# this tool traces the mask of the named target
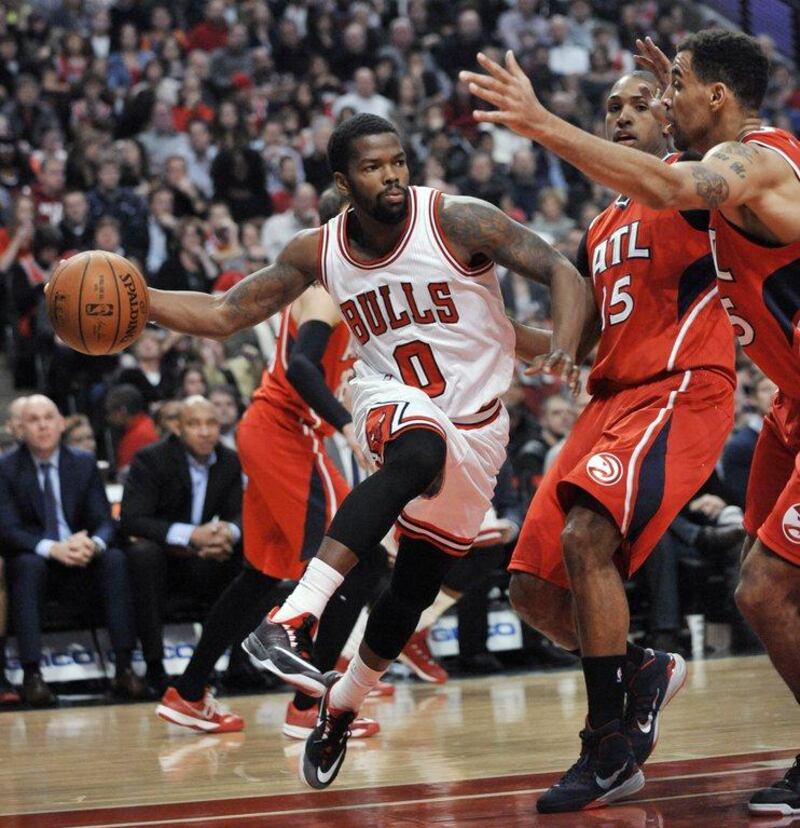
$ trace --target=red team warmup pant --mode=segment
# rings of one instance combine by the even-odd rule
[[[606,508],[625,538],[614,560],[623,578],[628,578],[642,565],[669,525],[711,474],[733,423],[733,386],[731,381],[717,372],[697,370],[673,374],[656,381],[608,395],[595,396],[583,412],[533,498],[508,569],[528,573],[569,590],[569,582],[562,558],[560,534],[578,489],[589,494]]]
[[[289,413],[263,400],[256,400],[249,408],[237,430],[237,442],[241,464],[248,479],[243,498],[243,522],[244,554],[249,563],[261,572],[279,579],[299,579],[309,561],[316,553],[334,513],[349,491],[348,485],[324,450],[323,437]]]
[[[773,402],[772,409],[765,419],[755,450],[748,482],[744,526],[749,535],[757,537],[773,552],[796,566],[800,565],[800,400],[791,399],[778,392]]]

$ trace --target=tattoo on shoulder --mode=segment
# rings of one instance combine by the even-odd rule
[[[447,238],[458,245],[470,256],[490,259],[503,266],[526,277],[549,283],[554,267],[560,256],[556,251],[535,233],[507,216],[501,210],[486,202],[471,198],[449,197],[440,210],[440,224]]]
[[[717,207],[722,203],[726,201],[729,195],[729,185],[723,176],[701,165],[696,168],[693,172],[693,177],[696,181],[696,193],[701,197],[708,207],[712,209]]]

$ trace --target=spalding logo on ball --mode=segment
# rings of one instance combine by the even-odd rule
[[[149,314],[149,296],[145,279],[133,263],[117,254],[94,250],[76,255],[60,263],[51,276],[46,292],[46,308],[55,332],[69,347],[88,355],[103,355],[117,353],[128,347],[136,340],[146,324]]]

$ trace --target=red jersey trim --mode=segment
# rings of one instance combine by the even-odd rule
[[[502,405],[498,397],[491,401],[491,402],[484,406],[476,413],[463,418],[455,419],[451,420],[455,426],[461,430],[470,430],[479,428],[488,425],[497,419],[502,409]]]
[[[458,555],[465,555],[472,547],[475,539],[459,538],[435,526],[411,517],[403,510],[397,521],[403,533],[411,537],[432,542],[447,552]]]
[[[318,270],[320,279],[327,292],[328,286],[326,272],[326,262],[328,246],[328,223],[320,227],[321,231],[318,243]]]
[[[449,264],[462,275],[469,276],[476,276],[488,271],[494,266],[494,262],[490,260],[484,265],[474,268],[465,267],[457,259],[448,242],[440,222],[438,208],[443,194],[440,190],[429,200],[429,210],[430,222],[434,238]]]
[[[352,265],[362,270],[372,270],[382,268],[392,263],[399,257],[410,241],[417,220],[417,198],[414,187],[409,187],[409,196],[410,206],[406,220],[406,225],[403,233],[393,249],[382,258],[366,261],[358,259],[350,248],[347,231],[347,221],[351,211],[342,214],[338,222],[338,236],[339,244],[343,257]]]

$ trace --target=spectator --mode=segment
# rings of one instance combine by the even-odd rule
[[[238,267],[242,264],[244,252],[239,237],[239,228],[233,220],[229,207],[224,202],[214,202],[210,209],[208,219],[208,228],[209,232],[205,244],[205,250],[218,267],[228,269]]]
[[[106,8],[100,7],[92,15],[90,22],[90,29],[89,42],[94,56],[98,58],[108,58],[111,51],[111,39],[110,35],[111,23],[110,14]]]
[[[152,286],[166,290],[196,290],[208,292],[218,272],[217,267],[204,248],[203,229],[202,223],[198,219],[188,218],[178,222],[175,234],[178,249],[169,256],[152,279]]]
[[[183,593],[210,605],[242,566],[240,554],[242,489],[241,468],[236,454],[219,442],[220,429],[214,406],[202,397],[190,397],[182,404],[178,435],[173,434],[136,455],[125,485],[121,510],[122,530],[136,539],[127,549],[133,578],[138,629],[150,684],[164,683],[162,626],[168,596]]]
[[[214,199],[228,204],[233,218],[238,222],[257,217],[268,217],[272,212],[271,200],[265,187],[266,175],[265,164],[259,153],[247,147],[222,148],[211,165],[211,175],[214,186]]]
[[[391,120],[394,107],[389,99],[377,93],[376,89],[374,72],[365,66],[357,69],[353,77],[353,91],[341,96],[334,101],[332,112],[337,119],[345,108],[351,109],[355,115],[365,113],[377,115],[386,119]]]
[[[161,186],[152,190],[149,197],[149,207],[147,227],[148,235],[148,248],[145,260],[147,274],[154,274],[158,272],[166,260],[172,243],[172,235],[177,225],[174,206],[174,194],[171,188],[165,186]]]
[[[178,218],[189,216],[200,216],[205,214],[207,209],[206,200],[189,176],[187,163],[184,157],[175,155],[167,158],[164,165],[163,177],[164,185],[170,189],[173,195],[174,207],[174,215]]]
[[[186,399],[193,396],[206,396],[208,392],[208,383],[201,363],[190,362],[179,373],[177,385],[177,395],[179,399]]]
[[[550,20],[550,39],[552,44],[549,50],[549,69],[558,76],[575,75],[581,76],[587,73],[589,69],[589,52],[587,47],[578,44],[571,38],[569,21],[563,15],[555,15]]]
[[[142,79],[146,65],[154,57],[152,52],[140,48],[140,35],[135,25],[131,23],[125,23],[121,28],[119,34],[119,50],[112,53],[108,60],[108,85],[111,90],[120,94],[124,94],[125,90],[135,85]]]
[[[22,140],[26,148],[39,146],[42,142],[45,133],[49,130],[58,128],[58,121],[55,113],[49,104],[41,100],[41,87],[36,78],[29,74],[21,74],[17,80],[14,99],[8,102],[2,109],[2,114],[7,118],[11,134]]]
[[[236,432],[240,416],[240,403],[238,390],[230,385],[221,384],[211,387],[209,394],[209,399],[215,409],[220,428],[220,443],[236,452]]]
[[[36,387],[38,380],[36,369],[36,357],[40,349],[39,337],[48,333],[40,310],[43,304],[43,289],[56,263],[62,246],[61,236],[55,228],[45,225],[35,230],[30,254],[18,256],[17,261],[8,270],[8,277],[11,290],[10,304],[14,311],[16,322],[13,334],[15,347],[13,368],[15,387]]]
[[[499,174],[489,153],[483,152],[477,152],[470,157],[468,174],[458,182],[459,189],[462,194],[486,200],[496,206],[500,206],[501,199],[508,189],[508,182],[505,177]]]
[[[548,32],[547,20],[539,13],[540,0],[517,0],[513,7],[499,16],[497,32],[504,45],[519,55],[525,42],[543,40]]]
[[[23,445],[0,458],[0,538],[8,572],[14,623],[24,675],[21,697],[33,707],[54,705],[56,698],[42,678],[39,667],[41,656],[41,603],[45,589],[61,598],[66,594],[88,608],[95,595],[101,595],[115,657],[116,671],[112,686],[116,693],[130,699],[145,699],[145,687],[132,670],[131,655],[135,640],[127,566],[124,554],[113,546],[114,531],[108,502],[93,455],[60,444],[65,422],[52,401],[42,395],[33,395],[24,406],[21,425]]]
[[[540,192],[538,203],[539,209],[530,225],[531,229],[538,233],[557,240],[567,234],[575,225],[575,221],[565,214],[566,200],[559,189],[548,187]]]
[[[55,158],[44,159],[40,167],[33,193],[36,204],[36,222],[42,224],[48,224],[57,227],[61,220],[63,213],[63,202],[65,186],[65,165],[63,161]]]
[[[165,101],[156,100],[151,113],[150,128],[139,134],[138,139],[146,151],[151,172],[155,174],[160,174],[164,167],[166,160],[172,156],[185,157],[189,152],[190,146],[187,136],[176,129],[173,123],[172,110],[169,104]]]
[[[14,200],[10,221],[6,227],[0,227],[0,273],[5,272],[17,259],[29,255],[34,236],[36,207],[33,199],[26,195],[20,195]]]
[[[306,73],[309,51],[301,36],[297,23],[285,15],[280,21],[277,28],[276,44],[273,50],[273,58],[276,70],[282,73],[289,73],[296,76],[302,76]]]
[[[16,443],[20,442],[22,438],[22,416],[23,410],[28,398],[27,396],[18,396],[9,405],[7,411],[7,419],[3,429],[11,435]]]
[[[221,91],[229,89],[233,84],[234,75],[241,74],[249,77],[253,71],[253,63],[249,48],[249,34],[246,27],[242,23],[237,23],[230,28],[226,45],[215,52],[212,57],[211,66],[211,75],[217,88]]]
[[[187,39],[187,46],[189,50],[198,49],[209,53],[226,45],[228,38],[228,25],[225,18],[225,5],[224,0],[209,0],[205,8],[204,19],[189,31]]]
[[[575,419],[575,410],[572,402],[558,394],[551,395],[542,403],[537,433],[519,448],[518,463],[523,464],[529,477],[538,483],[546,469],[547,456],[550,451],[568,436]]]
[[[63,216],[58,226],[62,240],[62,252],[71,251],[84,251],[91,248],[94,232],[90,222],[89,205],[86,195],[82,191],[72,190],[65,194],[63,202]]]
[[[745,505],[747,487],[752,460],[758,438],[764,423],[764,417],[770,412],[777,386],[767,377],[759,373],[752,381],[754,411],[747,416],[744,423],[732,434],[723,451],[721,462],[722,474],[726,488],[730,492],[732,503],[743,509]]]
[[[122,239],[119,222],[116,218],[109,216],[103,216],[97,222],[94,229],[93,242],[93,247],[96,249],[114,253],[122,256],[131,255],[135,255],[136,251],[132,251],[130,255],[122,246]]]
[[[120,185],[121,170],[119,162],[111,157],[106,157],[99,163],[96,186],[88,193],[91,219],[96,223],[103,217],[111,217],[117,220],[122,234],[121,241],[124,249],[144,261],[148,245],[147,240],[147,206],[144,200],[131,189]]]
[[[106,422],[119,434],[116,450],[115,463],[117,475],[124,476],[134,456],[138,450],[158,440],[155,424],[147,413],[144,398],[136,386],[128,384],[111,387],[106,396],[105,403]]]
[[[182,403],[177,400],[167,400],[157,405],[155,420],[160,439],[172,434],[179,435],[180,418]]]
[[[191,181],[205,199],[210,198],[213,192],[213,185],[211,177],[211,168],[213,161],[217,154],[217,149],[213,144],[212,133],[209,125],[205,120],[198,118],[192,118],[188,123],[189,149],[186,156],[188,174]]]
[[[317,194],[312,185],[306,183],[299,186],[295,195],[291,200],[291,209],[270,218],[264,223],[261,233],[261,243],[270,262],[274,262],[280,252],[286,244],[296,233],[319,225],[319,215],[316,208],[317,202]]]
[[[9,683],[6,673],[6,646],[8,611],[8,596],[5,571],[5,560],[0,556],[0,708],[10,705],[17,705],[21,700],[20,693]]]
[[[492,38],[485,35],[482,25],[481,17],[476,9],[468,7],[464,9],[458,14],[455,33],[444,39],[437,52],[437,61],[439,65],[451,78],[455,79],[459,71],[463,69],[479,70],[476,58],[477,53],[495,44]]]
[[[132,347],[132,364],[124,366],[115,378],[115,385],[132,385],[138,388],[147,406],[172,396],[176,378],[162,365],[162,335],[156,328],[145,328]]]
[[[74,414],[64,419],[64,431],[62,437],[62,443],[71,448],[78,449],[91,454],[96,454],[97,446],[95,436],[88,417],[83,414]]]
[[[332,71],[339,79],[351,78],[359,67],[373,68],[375,56],[371,49],[367,29],[362,23],[353,21],[344,28],[339,48],[335,49],[329,57]]]

